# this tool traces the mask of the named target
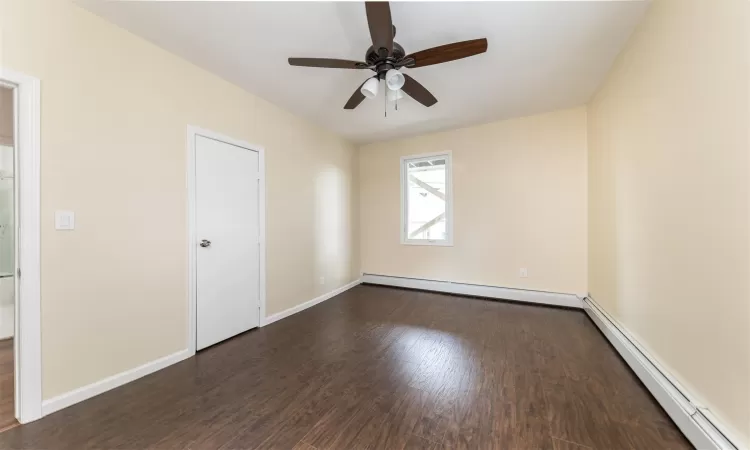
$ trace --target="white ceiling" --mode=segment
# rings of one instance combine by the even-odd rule
[[[368,70],[321,69],[288,66],[287,57],[327,57],[362,60],[370,42],[363,2],[117,2],[97,0],[76,0],[83,7],[277,105],[306,118],[359,144],[549,111],[585,104],[600,84],[613,61],[650,4],[644,1],[454,2],[391,2],[392,15],[397,31],[396,40],[408,53],[451,42],[484,37],[488,38],[488,53],[439,65],[407,70],[439,99],[439,103],[427,109],[409,97],[399,102],[399,111],[390,111],[385,119],[382,91],[376,99],[364,101],[355,111],[345,111],[342,107],[357,87],[372,73]]]

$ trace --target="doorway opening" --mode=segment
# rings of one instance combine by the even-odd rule
[[[41,418],[43,414],[41,356],[40,230],[40,80],[0,66],[0,431]]]
[[[16,225],[15,150],[15,92],[11,87],[0,85],[0,432],[18,424],[15,415],[15,309],[16,285]]]

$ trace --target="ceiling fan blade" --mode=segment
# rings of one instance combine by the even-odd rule
[[[326,68],[355,69],[366,69],[369,67],[367,63],[355,61],[337,59],[321,58],[288,58],[289,65],[296,66]]]
[[[405,83],[402,88],[403,92],[404,92],[425,106],[429,107],[437,103],[437,99],[422,85],[407,74],[404,74],[405,79]]]
[[[453,43],[431,48],[408,55],[404,59],[414,58],[414,63],[406,65],[409,69],[447,62],[472,56],[486,52],[488,44],[486,38],[478,39]]]
[[[381,2],[365,2],[366,12],[370,32],[373,45],[376,51],[382,48],[387,49],[388,55],[392,54],[393,50],[394,30],[389,3],[386,0]]]
[[[355,109],[366,97],[361,93],[361,89],[365,82],[371,78],[366,79],[356,90],[349,99],[343,108],[350,110]]]

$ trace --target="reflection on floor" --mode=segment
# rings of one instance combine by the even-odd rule
[[[583,312],[362,285],[305,311],[213,347],[185,361],[87,401],[0,434],[0,448],[255,449],[516,449],[687,449],[691,446]]]
[[[17,425],[14,408],[14,361],[13,338],[0,340],[0,431],[8,428]]]

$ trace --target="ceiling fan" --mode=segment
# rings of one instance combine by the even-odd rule
[[[345,104],[344,109],[354,109],[366,98],[374,98],[377,94],[379,80],[386,80],[388,98],[397,99],[402,91],[428,108],[438,101],[425,87],[408,75],[400,72],[401,68],[417,68],[456,60],[483,53],[487,50],[487,38],[452,43],[412,53],[407,55],[402,46],[394,41],[397,28],[393,27],[389,2],[383,2],[365,2],[366,12],[370,33],[373,45],[368,48],[365,57],[365,62],[338,59],[320,58],[288,58],[289,64],[293,66],[348,69],[370,69],[376,74],[364,81]]]

